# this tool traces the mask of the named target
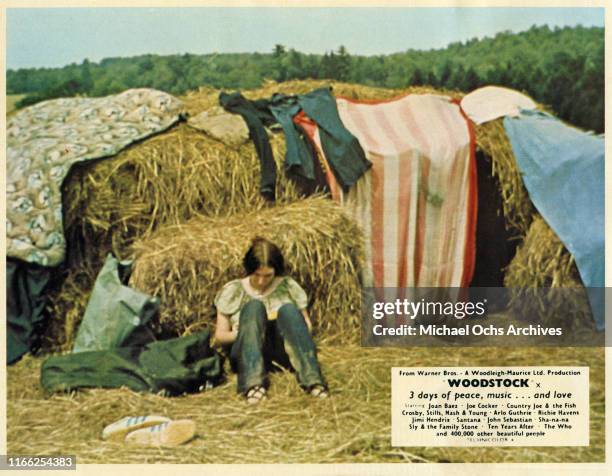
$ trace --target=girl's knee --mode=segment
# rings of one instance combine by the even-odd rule
[[[303,320],[302,314],[295,304],[291,303],[287,303],[282,305],[279,309],[278,314],[278,319],[289,320]]]
[[[240,318],[241,326],[244,319],[246,321],[261,320],[265,321],[266,317],[266,310],[265,306],[261,301],[253,299],[245,304],[242,308],[240,314]]]
[[[278,316],[301,316],[302,314],[295,304],[291,302],[289,303],[284,304],[279,308],[278,312]]]

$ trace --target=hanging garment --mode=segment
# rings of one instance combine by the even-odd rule
[[[168,128],[179,120],[182,103],[175,98],[163,92],[150,89],[132,89],[117,95],[100,98],[67,98],[45,101],[23,109],[7,120],[7,256],[44,266],[56,266],[64,260],[66,244],[63,231],[61,186],[72,165],[87,160],[112,156],[130,144]]]
[[[319,178],[317,172],[318,160],[311,147],[310,141],[305,137],[303,127],[293,119],[303,110],[320,128],[321,146],[325,153],[327,162],[335,175],[335,180],[347,191],[371,166],[359,142],[344,126],[338,114],[336,104],[329,88],[320,88],[303,95],[291,96],[276,93],[269,99],[250,101],[237,92],[231,94],[221,93],[219,99],[221,104],[225,109],[242,115],[248,126],[262,167],[260,191],[263,196],[273,199],[276,176],[276,168],[265,126],[269,126],[277,123],[282,126],[286,141],[285,169],[292,176],[316,183]]]
[[[315,161],[321,169],[323,177],[325,181],[326,187],[335,201],[339,201],[342,194],[342,189],[324,154],[322,152],[321,140],[317,123],[310,118],[302,110],[294,116],[293,121],[304,133],[312,145],[313,151],[313,156],[317,158]]]
[[[282,94],[274,94],[271,98],[269,104],[269,108],[275,118],[282,127],[286,142],[286,150],[284,167],[287,173],[294,176],[300,176],[308,180],[315,180],[313,157],[312,150],[308,147],[308,143],[302,137],[302,131],[297,128],[292,119],[300,110],[298,96],[289,96]]]
[[[336,198],[364,228],[366,264],[363,279],[365,286],[394,288],[415,287],[456,287],[469,285],[474,269],[476,215],[477,211],[477,181],[474,154],[475,141],[471,125],[462,114],[458,106],[445,97],[430,95],[410,95],[395,100],[367,103],[341,98],[337,99],[339,115],[348,130],[357,137],[373,166],[347,194],[333,182],[329,185]],[[323,156],[321,131],[303,118],[297,117],[312,139],[320,148]]]
[[[372,163],[368,160],[359,140],[345,125],[339,114],[335,98],[331,94],[330,88],[321,88],[299,96],[299,103],[306,115],[316,123],[318,127],[321,147],[326,159],[338,182],[344,191],[348,191],[371,167]]]
[[[536,208],[574,257],[585,288],[592,288],[588,294],[595,321],[599,329],[603,329],[605,318],[603,289],[605,285],[605,219],[604,215],[605,179],[604,159],[605,155],[604,137],[587,133],[566,125],[549,114],[533,111],[523,111],[518,118],[504,118],[504,126],[529,195]]]
[[[199,391],[202,387],[209,388],[221,382],[223,377],[223,364],[221,356],[209,346],[209,330],[191,335],[162,341],[153,342],[141,347],[125,347],[102,351],[90,351],[50,357],[41,366],[41,384],[48,391],[68,391],[80,388],[118,388],[124,386],[133,390],[154,392],[165,391],[172,395]]]
[[[220,105],[227,111],[239,114],[244,118],[249,130],[250,136],[253,141],[260,163],[261,170],[260,183],[260,194],[269,200],[275,200],[276,168],[272,150],[265,127],[274,124],[276,120],[270,111],[268,105],[268,101],[263,100],[257,101],[250,101],[243,97],[240,93],[236,92],[229,94],[221,92],[219,98]]]

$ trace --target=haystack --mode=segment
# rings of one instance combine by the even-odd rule
[[[65,230],[72,248],[68,253],[73,259],[91,255],[91,249],[106,243],[119,257],[128,254],[129,245],[138,237],[144,236],[160,226],[181,223],[199,213],[214,216],[231,214],[245,209],[256,210],[265,207],[266,203],[259,193],[259,162],[252,144],[248,143],[236,149],[229,147],[182,123],[173,129],[125,150],[113,158],[77,168],[67,181],[64,198]],[[277,186],[277,204],[289,203],[300,198],[295,185],[280,174]],[[270,142],[279,164],[284,155],[285,146],[283,134],[274,134]],[[107,250],[98,254],[105,256]]]
[[[288,273],[302,285],[309,295],[311,312],[316,330],[322,338],[333,338],[340,341],[357,341],[359,330],[360,288],[358,279],[362,248],[362,235],[358,227],[335,203],[324,197],[314,197],[291,204],[253,213],[247,212],[219,218],[197,217],[183,224],[161,228],[150,237],[134,244],[135,266],[130,282],[135,287],[161,298],[160,331],[181,334],[191,332],[214,322],[213,300],[216,293],[226,282],[244,275],[242,259],[254,236],[262,236],[276,243],[282,251],[287,262]]]
[[[68,259],[79,264],[86,258],[92,258],[92,249],[98,249],[96,262],[99,266],[110,249],[119,257],[129,256],[129,246],[135,238],[144,236],[160,226],[181,223],[195,215],[222,216],[246,210],[257,210],[267,206],[258,191],[260,168],[253,144],[247,143],[236,150],[183,123],[170,130],[133,146],[113,158],[77,167],[66,180],[64,198],[64,224],[69,245]],[[494,172],[500,180],[510,224],[526,222],[530,205],[514,162],[512,152],[500,121],[477,128],[477,143],[494,161]],[[406,94],[446,94],[457,100],[461,97],[460,93],[417,87],[400,90],[377,88],[318,80],[312,81],[267,82],[261,89],[243,92],[250,99],[269,97],[275,92],[290,94],[304,93],[316,88],[332,85],[334,94],[354,99],[386,99]],[[219,90],[204,88],[182,97],[187,112],[193,116],[218,104]],[[290,203],[301,198],[296,186],[281,171],[278,175],[276,196],[279,204]],[[271,145],[280,171],[285,151],[284,135],[271,134]],[[516,226],[524,235],[527,226]]]
[[[63,199],[64,225],[68,246],[67,257],[49,294],[52,323],[46,338],[46,347],[66,349],[72,339],[72,323],[63,331],[61,323],[63,319],[78,321],[83,312],[97,273],[103,264],[106,254],[111,251],[120,258],[131,258],[133,241],[145,238],[160,227],[184,223],[195,215],[210,216],[227,216],[241,212],[262,210],[270,206],[259,194],[260,165],[254,147],[250,142],[238,148],[232,148],[183,123],[170,130],[134,145],[112,158],[76,166],[65,181]],[[420,87],[402,91],[318,80],[314,81],[267,82],[261,89],[243,92],[251,99],[269,97],[275,92],[290,94],[304,93],[316,88],[332,85],[335,94],[355,99],[384,99],[408,93],[437,93],[432,88]],[[294,202],[303,198],[295,184],[286,178],[282,170],[285,148],[284,135],[271,133],[271,145],[279,171],[276,192],[276,204],[281,205]],[[219,89],[202,88],[181,98],[189,115],[194,116],[218,104]]]
[[[139,247],[159,228],[184,224],[194,217],[227,217],[237,213],[257,213],[270,207],[259,194],[259,162],[252,144],[248,143],[238,148],[232,148],[184,124],[180,124],[171,130],[130,147],[115,157],[76,168],[65,183],[64,204],[65,227],[68,243],[67,259],[54,288],[50,293],[51,309],[58,324],[66,316],[82,316],[89,291],[108,251],[113,251],[120,259],[133,257],[132,245],[139,240]],[[477,148],[491,158],[492,172],[499,182],[499,193],[503,198],[503,213],[507,228],[518,241],[525,236],[535,212],[525,189],[501,120],[475,127]],[[459,100],[463,93],[423,87],[395,90],[319,80],[267,82],[261,88],[243,93],[249,99],[269,97],[276,92],[291,94],[305,93],[319,87],[332,86],[334,94],[354,99],[386,99],[407,94],[444,94]],[[282,133],[271,135],[272,148],[279,167],[276,195],[279,207],[295,202],[303,198],[294,184],[285,177],[281,165],[285,151],[284,137]],[[188,113],[193,116],[218,104],[219,90],[202,88],[181,98]],[[521,282],[515,284],[528,286],[541,272],[532,267],[527,268]],[[72,339],[60,331],[61,325],[54,325],[52,334],[65,346]],[[562,255],[568,260],[569,253],[563,249]],[[184,292],[188,293],[188,286],[183,286]]]
[[[260,166],[253,144],[249,142],[239,148],[232,148],[183,123],[170,130],[133,146],[110,159],[85,164],[76,168],[66,180],[64,198],[64,222],[70,248],[68,258],[80,263],[86,257],[91,257],[92,248],[99,248],[99,263],[110,249],[121,258],[129,254],[129,246],[135,238],[144,236],[160,226],[181,223],[197,214],[209,216],[225,216],[245,210],[259,210],[267,205],[259,193]],[[252,99],[269,97],[276,92],[291,94],[305,93],[315,88],[332,85],[335,94],[355,99],[385,99],[403,94],[441,93],[430,88],[418,87],[400,91],[319,80],[311,81],[268,82],[260,89],[244,92],[245,96]],[[276,194],[278,204],[290,203],[301,198],[296,186],[282,172],[285,149],[284,135],[271,133],[271,145],[279,170]],[[182,98],[188,115],[194,116],[218,104],[219,90],[203,88]]]

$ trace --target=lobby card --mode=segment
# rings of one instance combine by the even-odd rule
[[[55,220],[66,234],[67,257],[44,289],[30,281],[49,266],[11,255],[47,242],[38,228],[49,223],[22,216],[47,198],[40,189],[38,167],[6,180],[7,213],[20,219],[7,222],[7,313],[6,378],[0,385],[7,410],[0,412],[0,470],[59,464],[80,474],[130,474],[136,468],[166,474],[169,464],[182,473],[232,475],[261,469],[268,474],[473,474],[488,473],[602,474],[610,467],[606,388],[610,383],[603,302],[611,302],[602,280],[584,281],[571,252],[576,242],[599,245],[598,254],[583,250],[584,270],[603,279],[603,239],[589,230],[603,230],[603,144],[597,151],[595,169],[568,164],[539,181],[544,194],[571,189],[569,205],[553,195],[550,215],[539,209],[514,159],[525,159],[538,128],[521,125],[517,103],[496,117],[496,100],[469,116],[460,101],[469,94],[493,85],[517,95],[529,110],[523,119],[563,123],[589,140],[603,142],[605,115],[605,2],[567,2],[566,7],[534,1],[516,8],[506,2],[454,2],[433,8],[428,2],[287,2],[135,1],[13,2],[0,10],[5,30],[6,121],[0,127],[11,131],[1,153],[9,171],[27,169],[25,152],[46,164],[74,151],[70,121],[93,120],[110,131],[124,110],[104,107],[103,124],[88,108],[59,118],[36,113],[50,104],[83,104],[135,90],[154,90],[186,106],[176,123],[80,166],[60,184],[66,202]],[[304,290],[313,347],[300,354],[318,362],[324,381],[312,386],[298,375],[301,362],[265,362],[265,391],[240,388],[240,371],[229,350],[212,344],[220,379],[201,379],[169,395],[166,386],[149,384],[167,360],[182,360],[170,352],[147,369],[139,359],[127,363],[138,378],[116,366],[79,366],[92,373],[109,372],[77,386],[79,365],[70,368],[55,387],[43,388],[42,375],[59,356],[69,358],[104,257],[111,251],[143,268],[139,289],[160,300],[160,314],[151,319],[156,344],[206,331],[216,338],[215,296],[230,279],[251,280],[242,269],[248,242],[261,233],[280,246],[288,273]],[[337,97],[341,118],[362,145],[372,166],[351,195],[323,154],[326,130],[293,119],[259,128],[269,137],[276,167],[274,203],[263,195],[264,149],[240,115],[231,113],[237,131],[203,130],[198,120],[231,115],[219,105],[220,92],[244,94],[246,100],[292,99],[326,87]],[[286,161],[286,125],[314,157],[315,178],[324,190],[306,181],[322,208],[299,208],[307,199],[286,171],[300,169]],[[134,427],[115,441],[104,439],[110,428],[157,419],[181,422],[189,437],[170,447],[149,436],[132,447]],[[568,217],[580,204],[579,220],[568,220],[573,235],[562,242],[550,223]],[[398,99],[417,100],[402,109],[369,113],[366,108],[389,104]],[[26,137],[38,119],[43,132],[34,145],[51,148],[39,154]],[[578,155],[583,148],[557,145],[555,157]],[[141,104],[127,116],[147,116],[150,107]],[[189,371],[170,375],[191,376],[203,369],[191,361]],[[593,182],[576,180],[578,172],[593,172]],[[140,349],[119,350],[119,357],[139,355]],[[24,190],[33,200],[7,200]],[[268,320],[278,322],[279,302]],[[106,129],[87,140],[105,140]],[[397,134],[398,117],[409,124]],[[203,352],[184,352],[185,362]]]

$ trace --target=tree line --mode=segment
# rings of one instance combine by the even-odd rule
[[[137,87],[151,87],[179,95],[202,86],[224,89],[247,89],[259,87],[266,78],[282,81],[296,79],[331,79],[381,87],[401,88],[413,85],[429,85],[434,87],[468,92],[481,86],[490,84],[506,86],[522,91],[549,107],[561,118],[580,127],[599,132],[604,131],[604,71],[605,57],[603,28],[568,27],[551,29],[547,26],[535,26],[522,33],[500,32],[495,37],[452,43],[445,48],[424,51],[410,50],[395,54],[371,56],[351,55],[345,47],[341,46],[322,55],[302,53],[279,44],[269,53],[155,55],[151,54],[128,58],[107,58],[97,63],[85,60],[80,64],[71,64],[61,68],[29,68],[7,71],[7,94],[27,94],[16,106],[22,107],[45,99],[77,95],[102,96]]]

